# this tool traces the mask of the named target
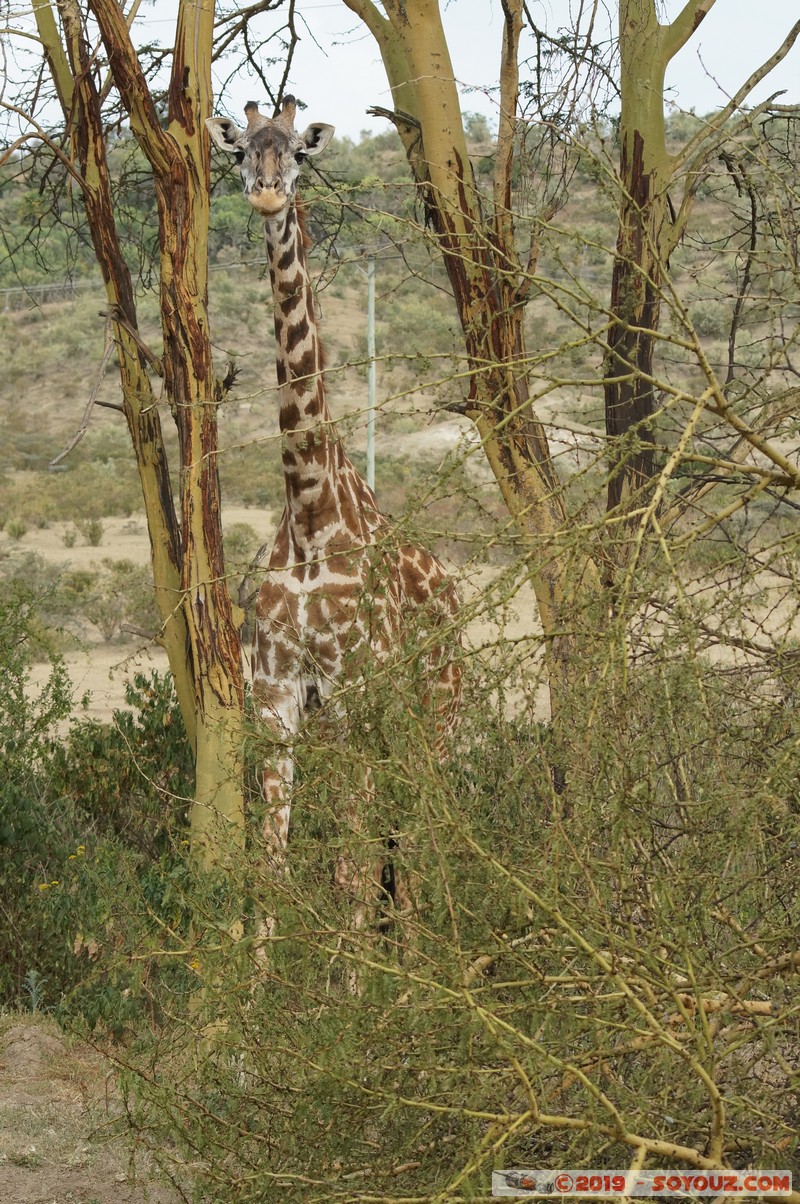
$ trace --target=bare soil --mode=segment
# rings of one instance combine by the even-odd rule
[[[36,1016],[15,1015],[0,1018],[0,1201],[4,1204],[176,1204],[180,1197],[145,1159],[135,1153],[121,1117],[122,1109],[112,1071],[100,1055],[63,1035],[53,1021]]]
[[[77,715],[98,720],[108,719],[113,710],[125,707],[125,684],[138,672],[149,673],[153,668],[162,673],[168,669],[167,656],[160,644],[142,637],[109,643],[98,640],[96,633],[88,632],[83,647],[66,653],[65,660],[72,683]],[[100,564],[104,558],[126,559],[143,566],[149,564],[150,546],[144,514],[137,514],[130,517],[103,518],[103,537],[100,546],[76,545],[70,548],[64,546],[64,532],[74,525],[67,522],[56,522],[43,529],[33,529],[26,533],[21,546],[27,551],[36,552],[47,562],[66,566],[70,569],[90,569]],[[274,530],[275,520],[270,510],[230,506],[225,512],[224,519],[226,527],[236,523],[248,523],[266,540]],[[44,682],[50,673],[49,662],[34,665],[29,684],[35,692]]]

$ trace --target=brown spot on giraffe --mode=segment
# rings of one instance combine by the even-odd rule
[[[241,129],[225,117],[206,122],[215,144],[238,158],[245,198],[263,217],[274,309],[286,505],[258,599],[252,657],[253,685],[263,721],[276,737],[276,753],[263,768],[262,789],[266,810],[263,832],[265,862],[277,876],[285,871],[293,770],[290,746],[312,701],[329,698],[339,682],[368,657],[384,657],[415,612],[423,614],[425,630],[442,630],[441,640],[426,651],[427,697],[434,715],[441,751],[454,724],[460,695],[461,675],[454,622],[458,607],[457,592],[437,560],[424,548],[408,545],[390,546],[391,532],[374,494],[349,461],[330,418],[324,387],[324,352],[317,335],[314,297],[305,257],[307,238],[296,191],[300,160],[324,150],[334,130],[316,122],[301,133],[294,129],[295,101],[289,96],[275,119],[264,118],[252,102],[247,107],[247,128]],[[338,859],[335,879],[353,898],[355,928],[365,921],[368,897],[377,897],[383,867],[356,865],[343,856]],[[261,921],[261,938],[271,937],[275,922],[267,915]],[[343,800],[344,816],[357,823],[353,800]],[[368,806],[375,793],[367,777],[362,800]]]
[[[296,367],[292,368],[293,379],[304,386],[305,389],[309,389],[313,384],[311,377],[318,366],[318,354],[316,348],[312,347],[304,351],[296,360]]]
[[[294,431],[299,427],[301,419],[301,413],[297,404],[293,401],[288,401],[282,411],[282,428],[287,430]],[[293,450],[285,449],[284,455],[291,455],[293,463],[297,463],[297,457]]]
[[[288,328],[286,342],[286,350],[287,356],[292,357],[300,345],[306,346],[309,339],[310,326],[307,316],[302,316],[297,320]],[[312,340],[311,346],[313,349],[315,340]]]

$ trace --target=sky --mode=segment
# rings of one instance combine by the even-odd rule
[[[385,131],[386,122],[366,116],[370,105],[391,106],[391,97],[375,42],[341,0],[297,0],[297,23],[304,36],[296,54],[289,88],[307,104],[306,118],[334,124],[338,133],[357,140],[362,130]],[[668,103],[703,114],[723,105],[740,84],[777,49],[800,14],[797,0],[718,0],[692,39],[674,60],[667,75]],[[496,87],[502,30],[501,0],[440,0],[456,78],[462,87],[462,108],[497,119]],[[172,45],[177,0],[143,0],[135,25],[140,40]],[[751,104],[780,88],[788,89],[780,102],[800,104],[800,37],[785,61],[752,95]],[[591,6],[591,0],[527,0],[536,23],[551,33],[574,25],[574,12]],[[241,121],[244,104],[253,98],[268,112],[270,107],[261,85],[242,70],[233,79],[226,104],[218,103],[216,111]],[[617,6],[614,0],[601,0],[602,14],[597,23],[598,37],[605,38],[616,25]],[[660,0],[662,21],[671,19],[681,8],[682,0]],[[236,65],[232,55],[215,83],[215,92]],[[280,69],[268,69],[273,84],[278,84]],[[20,40],[20,47],[32,52],[34,43]],[[533,40],[527,35],[528,52]],[[527,41],[523,34],[523,57]]]
[[[372,103],[390,107],[391,99],[375,42],[340,0],[298,0],[298,11],[308,33],[296,55],[290,86],[307,104],[306,116],[336,125],[338,132],[356,139],[363,128],[377,133],[386,124],[366,116],[366,110]],[[718,0],[694,37],[674,60],[667,78],[670,99],[682,108],[704,113],[723,105],[740,84],[777,49],[800,14],[796,0]],[[442,0],[441,5],[455,73],[464,91],[463,109],[481,111],[491,118],[497,111],[492,87],[496,84],[502,28],[500,0]],[[784,63],[753,95],[754,103],[781,87],[789,90],[781,103],[800,103],[800,38]],[[577,0],[529,0],[533,18],[550,33],[572,22]],[[236,118],[247,99],[261,100],[253,81],[242,77],[233,84],[229,116]],[[682,8],[678,0],[662,0],[662,21],[672,18]],[[605,6],[605,29],[616,27],[616,3]],[[156,0],[156,8],[163,7],[170,0]]]

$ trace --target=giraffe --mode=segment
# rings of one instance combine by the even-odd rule
[[[457,715],[461,685],[459,664],[435,633],[457,615],[458,593],[437,559],[424,548],[392,541],[389,521],[380,511],[375,495],[350,462],[333,424],[326,399],[323,349],[318,335],[314,296],[306,261],[307,238],[295,190],[303,159],[323,152],[334,132],[330,125],[315,122],[300,134],[294,127],[296,100],[287,95],[276,118],[263,117],[254,101],[245,106],[246,129],[223,116],[205,121],[214,144],[233,156],[239,166],[245,198],[263,218],[273,300],[285,506],[257,600],[251,661],[254,697],[279,752],[262,767],[261,790],[265,806],[262,844],[271,875],[286,873],[293,773],[293,746],[306,711],[329,700],[367,654],[383,660],[402,637],[404,617],[414,612],[420,629],[434,647],[426,657],[429,676],[424,699],[433,712],[438,752],[442,752]],[[340,854],[333,883],[351,899],[353,928],[360,928],[379,895],[382,866],[367,868]],[[262,913],[256,945],[262,953],[274,931],[274,918]],[[351,800],[343,818],[360,826]],[[363,799],[374,797],[370,781],[366,783]],[[406,906],[398,886],[394,904]]]

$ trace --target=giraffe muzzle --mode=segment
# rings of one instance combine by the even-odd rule
[[[254,189],[247,194],[247,199],[255,210],[264,216],[276,216],[287,207],[289,200],[284,190],[273,187],[263,187]]]

